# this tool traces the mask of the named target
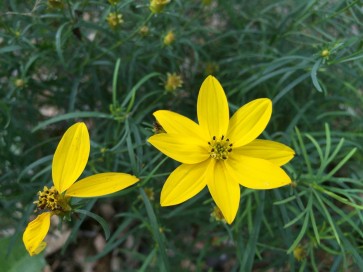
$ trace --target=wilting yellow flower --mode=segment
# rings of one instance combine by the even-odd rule
[[[163,41],[164,45],[168,46],[172,44],[175,40],[175,36],[173,32],[174,31],[170,31],[164,36]]]
[[[171,73],[167,73],[167,79],[164,86],[166,91],[173,91],[182,86],[183,82],[183,81],[180,75],[178,75],[175,73],[169,74]]]
[[[293,158],[295,152],[290,148],[275,141],[255,139],[262,133],[269,121],[272,111],[272,103],[270,99],[265,98],[253,100],[242,107],[229,119],[229,109],[227,99],[223,89],[218,80],[212,76],[208,76],[202,85],[198,95],[197,108],[198,124],[184,116],[167,110],[155,111],[154,116],[166,132],[152,136],[147,140],[163,153],[182,164],[171,173],[163,187],[161,194],[161,206],[167,206],[179,204],[193,197],[207,186],[216,204],[222,212],[224,217],[229,225],[234,220],[239,206],[240,198],[240,185],[253,189],[271,189],[283,186],[291,183],[290,178],[281,167]]]
[[[170,3],[170,0],[150,0],[150,3],[149,7],[153,14],[154,13],[158,13],[162,12],[165,6],[169,3]]]
[[[128,174],[112,172],[97,174],[87,177],[75,183],[84,170],[88,160],[90,149],[90,141],[88,131],[86,125],[80,122],[73,125],[66,131],[58,145],[53,158],[52,167],[52,172],[53,186],[50,188],[44,187],[43,191],[38,193],[39,197],[36,202],[38,211],[44,211],[28,224],[23,235],[23,241],[26,248],[31,256],[38,254],[45,248],[46,244],[43,240],[47,234],[50,226],[50,219],[52,215],[58,215],[63,216],[68,214],[72,209],[70,202],[71,197],[76,197],[85,198],[102,196],[116,192],[132,185],[140,179]]]
[[[122,18],[122,14],[118,13],[110,12],[112,13],[109,13],[106,19],[108,23],[111,28],[115,28],[120,25],[124,22]]]

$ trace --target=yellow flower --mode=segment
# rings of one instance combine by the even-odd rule
[[[150,5],[149,7],[152,13],[161,13],[166,5],[171,2],[169,1],[171,0],[150,0]]]
[[[168,73],[167,74],[167,79],[164,86],[166,91],[173,91],[182,86],[183,82],[183,81],[180,75],[178,75],[175,73],[172,74]]]
[[[122,18],[122,14],[112,12],[110,13],[109,13],[106,19],[110,27],[114,29],[115,28],[120,25],[124,22]]]
[[[65,132],[54,154],[52,165],[52,173],[53,185],[49,190],[45,185],[44,190],[38,193],[37,209],[44,211],[28,224],[23,235],[23,241],[26,248],[31,256],[38,254],[45,248],[46,244],[43,240],[47,234],[50,226],[50,219],[52,215],[57,215],[64,216],[73,210],[70,204],[71,197],[80,197],[82,198],[102,196],[116,192],[132,185],[140,179],[128,174],[112,172],[97,174],[87,177],[75,183],[84,170],[88,160],[90,149],[90,141],[88,131],[86,125],[80,122],[73,125]]]
[[[231,224],[235,218],[240,203],[240,185],[253,189],[271,189],[283,186],[291,183],[290,178],[281,167],[293,158],[295,152],[290,148],[275,141],[255,139],[262,133],[269,121],[272,111],[272,103],[270,99],[265,98],[253,100],[242,107],[229,119],[229,109],[227,99],[223,89],[218,80],[212,76],[208,76],[203,83],[199,92],[197,103],[198,124],[183,116],[173,112],[165,110],[155,111],[154,116],[167,133],[153,135],[148,140],[151,144],[163,153],[182,164],[171,173],[163,187],[160,201],[162,206],[176,205],[190,199],[207,186],[211,195],[227,222]]]
[[[175,40],[175,36],[173,32],[174,31],[170,31],[164,36],[163,41],[164,45],[168,46],[172,44]]]

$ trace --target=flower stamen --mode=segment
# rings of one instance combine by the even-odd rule
[[[230,141],[227,137],[226,140],[223,134],[220,139],[221,140],[217,140],[217,137],[215,136],[212,137],[212,141],[208,142],[208,144],[210,147],[210,151],[209,153],[211,158],[213,158],[217,160],[227,160],[230,152],[232,151],[232,146],[234,145],[228,141]]]
[[[50,189],[46,186],[44,186],[43,191],[39,191],[38,194],[38,200],[33,203],[37,205],[37,210],[43,210],[45,209],[55,213],[53,214],[61,214],[70,211],[71,209],[68,202],[69,202],[69,198],[68,198],[61,194],[60,195],[53,185]]]

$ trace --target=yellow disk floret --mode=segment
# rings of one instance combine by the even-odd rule
[[[217,160],[227,160],[230,152],[232,151],[232,147],[233,145],[228,138],[226,138],[222,135],[220,139],[219,140],[215,137],[217,136],[213,136],[212,141],[208,142],[208,144],[210,147],[210,151],[209,153],[211,158],[213,158]]]
[[[48,210],[54,213],[55,214],[61,214],[67,212],[71,210],[71,208],[69,204],[69,198],[61,194],[60,195],[53,185],[50,189],[46,186],[44,186],[43,191],[39,191],[38,194],[38,201],[34,202],[39,210]]]

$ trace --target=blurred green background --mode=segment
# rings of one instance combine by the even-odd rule
[[[215,0],[166,1],[162,11],[150,11],[150,1],[62,0],[5,0],[0,3],[0,194],[0,263],[8,263],[7,271],[18,271],[20,256],[37,271],[43,267],[49,271],[362,271],[363,178],[363,79],[363,19],[362,0],[340,0],[229,1]],[[255,191],[242,188],[240,208],[235,222],[230,226],[222,222],[207,190],[183,204],[161,209],[159,202],[160,191],[166,178],[178,164],[160,153],[145,141],[153,132],[154,120],[152,113],[159,109],[168,109],[195,119],[197,94],[203,80],[209,73],[218,78],[225,90],[232,112],[253,99],[267,97],[273,100],[273,113],[270,123],[261,137],[285,143],[294,149],[298,155],[284,168],[294,181],[292,186],[266,191]],[[91,134],[91,156],[84,175],[108,171],[126,172],[139,176],[142,181],[137,185],[112,196],[84,202],[84,208],[105,218],[111,230],[111,238],[105,241],[100,223],[82,215],[60,225],[54,221],[48,249],[40,257],[30,258],[22,247],[20,237],[35,208],[36,193],[51,182],[51,162],[56,146],[66,129],[77,121],[85,121]]]

